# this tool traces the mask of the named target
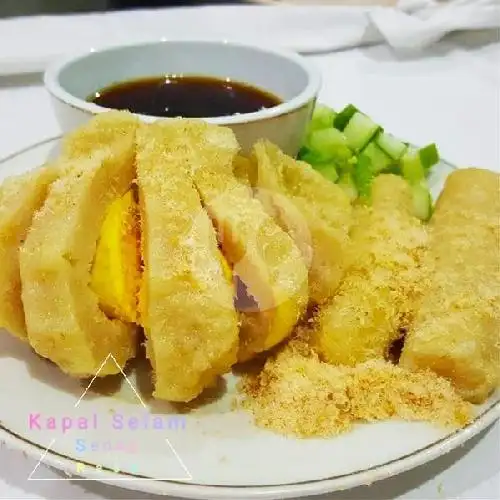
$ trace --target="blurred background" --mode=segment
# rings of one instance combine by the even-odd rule
[[[0,17],[7,17],[25,15],[33,15],[46,14],[99,11],[122,9],[173,6],[202,5],[205,4],[229,4],[248,3],[243,0],[138,0],[0,0]]]

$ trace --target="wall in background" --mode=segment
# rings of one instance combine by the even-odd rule
[[[238,3],[245,3],[245,0],[0,0],[0,17],[6,17],[26,15],[49,14],[71,12],[102,11],[108,9],[116,9],[146,7],[178,6],[183,5]]]
[[[65,12],[80,12],[102,10],[106,9],[108,5],[108,0],[0,0],[0,17],[4,17],[35,14],[45,14]]]

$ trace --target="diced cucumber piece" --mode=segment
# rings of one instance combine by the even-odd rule
[[[324,164],[320,164],[314,165],[314,167],[313,168],[320,173],[327,179],[334,183],[338,180],[339,176],[337,172],[336,165],[333,163],[322,163]]]
[[[411,184],[416,184],[422,181],[425,177],[426,172],[420,160],[420,156],[418,151],[411,151],[404,155],[401,160],[401,169],[403,177]]]
[[[303,157],[307,155],[310,151],[306,146],[302,146],[297,155],[297,159],[302,160]]]
[[[335,111],[331,108],[325,105],[321,104],[317,104],[314,109],[312,117],[310,123],[310,130],[316,130],[333,127],[334,121],[336,115]]]
[[[384,132],[379,134],[378,134],[375,140],[380,149],[382,149],[388,156],[394,160],[399,160],[403,156],[409,146],[389,133]]]
[[[414,215],[423,221],[428,221],[432,214],[432,207],[433,209],[432,198],[429,189],[424,184],[420,183],[412,186],[413,207]]]
[[[419,150],[419,155],[421,163],[425,169],[429,169],[440,161],[439,153],[437,148],[435,144],[431,144]]]
[[[384,171],[383,173],[386,174],[394,174],[392,175],[402,176],[401,168],[399,164],[393,164],[385,170]]]
[[[431,144],[419,150],[409,146],[408,150],[401,159],[401,170],[403,175],[410,183],[415,184],[419,182],[425,178],[428,172],[435,164],[439,162],[439,154],[435,144]]]
[[[351,174],[349,173],[345,173],[340,176],[338,181],[338,185],[342,188],[352,202],[358,198],[358,192],[355,184]]]
[[[358,161],[357,157],[353,154],[349,159],[341,163],[339,166],[340,169],[345,172],[352,172],[355,166]]]
[[[324,159],[333,159],[346,160],[352,157],[353,153],[347,144],[347,140],[343,133],[336,129],[332,128],[328,128],[326,129],[316,130],[309,136],[308,146],[311,151]]]
[[[314,130],[310,129],[310,122],[306,130],[305,136],[302,143],[302,148],[306,149],[310,151],[310,138]]]
[[[390,166],[394,164],[394,160],[390,157],[374,142],[370,142],[362,152],[359,156],[367,156],[371,160],[372,166],[374,173],[378,173],[387,170]]]
[[[311,166],[315,166],[316,164],[320,164],[325,161],[321,156],[312,151],[308,150],[306,151],[308,152],[303,153],[300,157],[299,159],[311,165]]]
[[[361,112],[357,112],[353,116],[343,131],[344,135],[346,136],[348,145],[356,152],[358,152],[364,148],[381,128],[380,126],[376,124],[373,120]]]
[[[353,104],[348,104],[342,111],[336,115],[334,122],[334,127],[341,131],[343,131],[351,119],[358,110]]]
[[[335,158],[332,160],[336,165],[339,175],[346,173],[352,172],[357,162],[357,158],[354,154],[349,158],[348,159],[342,158]]]
[[[359,195],[359,197],[366,199],[371,199],[371,188],[373,180],[375,176],[371,160],[366,156],[360,156],[354,168],[353,173],[353,179]]]

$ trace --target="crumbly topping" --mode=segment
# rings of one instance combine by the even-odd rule
[[[284,434],[300,437],[328,437],[351,430],[356,423],[369,422],[397,418],[409,421],[425,421],[451,427],[461,427],[470,422],[472,407],[457,396],[449,382],[428,371],[411,372],[381,360],[370,361],[355,367],[337,366],[322,363],[301,339],[293,341],[274,357],[268,360],[263,370],[258,374],[245,375],[240,387],[243,397],[240,403],[242,407],[252,412],[256,425]]]
[[[416,299],[420,296],[421,278],[421,263],[427,244],[427,230],[411,212],[411,188],[402,178],[392,175],[380,175],[373,184],[373,207],[358,206],[355,212],[354,223],[351,229],[352,248],[349,254],[350,265],[334,299],[319,311],[313,341],[323,360],[336,364],[354,365],[373,359],[385,359],[391,344],[400,337],[400,329],[407,327],[411,320]]]

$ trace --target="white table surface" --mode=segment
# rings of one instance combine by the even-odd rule
[[[445,158],[461,166],[480,166],[500,171],[500,45],[498,33],[453,36],[423,54],[407,58],[394,55],[385,45],[313,57],[325,75],[321,99],[337,108],[351,101],[395,134],[415,143],[436,142]],[[500,499],[500,424],[498,423],[465,446],[425,466],[371,486],[316,498],[336,500],[362,499],[371,500],[406,499],[424,500],[439,499]],[[60,132],[49,101],[38,76],[0,77],[0,157]],[[151,496],[90,482],[26,481],[35,463],[18,452],[0,448],[0,498],[61,499],[145,499]],[[46,468],[43,472],[45,478],[59,478],[59,472]]]

